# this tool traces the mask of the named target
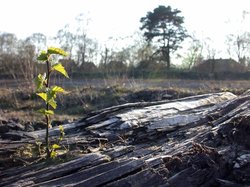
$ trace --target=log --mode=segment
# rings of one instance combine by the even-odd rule
[[[76,158],[59,163],[50,164],[44,161],[21,167],[8,169],[4,167],[0,174],[0,186],[221,186],[245,186],[250,185],[249,173],[250,169],[250,95],[246,93],[240,97],[227,92],[194,96],[170,101],[134,103],[111,107],[92,113],[76,122],[63,125],[66,133],[63,143],[81,152]],[[20,140],[12,142],[1,140],[3,147],[0,147],[0,151],[4,151],[4,147],[8,147],[12,151],[38,140],[44,142],[45,130],[40,130],[33,132],[25,132]],[[49,132],[52,139],[57,136],[59,132],[58,128],[54,128]]]

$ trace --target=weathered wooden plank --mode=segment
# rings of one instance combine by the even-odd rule
[[[16,180],[20,180],[22,181],[19,182],[23,183],[23,181],[25,181],[20,179],[24,179],[26,178],[29,180],[25,182],[32,181],[34,181],[34,183],[38,183],[41,182],[55,178],[60,177],[71,172],[77,171],[78,170],[89,165],[96,165],[105,162],[106,162],[110,159],[107,156],[96,153],[90,153],[92,154],[87,154],[82,157],[70,161],[65,163],[59,164],[55,166],[42,168],[42,169],[32,171],[26,171],[25,173],[21,173],[17,174],[14,176],[7,178],[2,179],[3,183],[1,184],[8,184],[12,183],[16,181],[15,185],[18,185],[19,181]]]
[[[178,101],[173,101],[168,103],[155,106],[150,106],[140,109],[136,109],[128,111],[129,112],[124,112],[118,115],[117,116],[121,118],[122,121],[129,121],[134,119],[139,121],[146,117],[149,121],[153,121],[159,119],[160,119],[165,116],[170,116],[177,113],[178,112],[190,111],[192,109],[199,108],[212,105],[235,98],[236,96],[228,92],[224,92],[226,93],[211,94],[201,95],[203,96],[189,98],[189,100],[185,99]]]
[[[119,121],[119,118],[114,117],[112,118],[107,120],[103,122],[98,123],[90,126],[85,129],[87,130],[91,130],[104,127],[114,124],[115,122]]]
[[[162,176],[150,169],[146,169],[135,174],[113,182],[106,185],[104,186],[111,187],[125,187],[132,186],[134,187],[139,186],[143,187],[144,186],[163,186],[166,184],[167,180],[162,177],[164,176]]]
[[[113,161],[106,163],[101,164],[97,166],[92,167],[87,169],[81,170],[75,173],[70,174],[66,176],[58,178],[44,182],[36,184],[35,186],[52,186],[56,187],[73,185],[74,184],[88,179],[94,177],[92,176],[97,176],[103,173],[107,172],[123,165],[132,161],[133,159],[128,158],[130,159],[125,159],[117,161]]]
[[[70,133],[74,132],[78,128],[93,126],[89,130],[94,128],[95,129],[104,127],[117,122],[121,121],[120,125],[116,128],[123,129],[129,126],[121,122],[126,122],[125,121],[131,125],[131,128],[141,126],[139,125],[148,121],[152,121],[163,118],[164,116],[174,114],[180,111],[190,110],[198,107],[205,106],[218,103],[224,101],[235,98],[236,96],[228,92],[224,92],[226,93],[208,94],[172,101],[170,103],[169,101],[148,103],[127,104],[115,107],[111,107],[102,111],[97,114],[70,124],[63,125],[65,133]],[[140,109],[134,109],[126,112],[122,112],[116,116],[115,114],[104,117],[108,114],[112,114],[114,111],[118,111],[122,109],[132,107],[130,106],[135,106],[139,107],[148,106]],[[26,134],[32,137],[41,138],[45,136],[45,130],[42,130]],[[50,130],[50,136],[57,136],[60,132],[58,126]],[[95,125],[94,123],[100,123]]]
[[[135,145],[135,148],[133,152],[127,154],[128,157],[133,157],[144,158],[148,156],[149,155],[153,155],[154,153],[156,154],[157,152],[161,152],[161,146],[146,144],[141,144],[143,145]]]
[[[75,184],[69,185],[72,186],[80,186],[78,187],[85,186],[97,186],[104,185],[109,182],[114,181],[112,180],[118,179],[124,176],[126,176],[132,173],[133,172],[140,170],[145,164],[143,160],[139,159],[136,159],[129,162],[130,163],[125,163],[125,164],[108,171],[92,177],[88,179]]]
[[[34,181],[37,183],[60,177],[72,172],[80,169],[90,165],[90,166],[94,166],[108,161],[110,160],[110,158],[104,155],[103,155],[96,153],[89,153],[91,154],[84,155],[83,158],[77,159],[78,160],[73,160],[69,162],[61,164],[58,166],[54,168],[49,168],[49,170],[44,172],[44,171],[39,173],[39,174]]]
[[[109,149],[104,153],[106,154],[113,159],[116,158],[117,158],[123,155],[126,155],[131,152],[136,148],[133,146],[127,145],[129,146],[115,146],[110,149]]]
[[[166,187],[175,187],[186,186],[190,186],[190,184],[186,181],[188,181],[188,177],[192,175],[191,174],[195,172],[195,168],[190,167],[188,168],[187,168],[177,173],[173,176],[169,178],[168,179],[166,185]]]
[[[237,183],[227,180],[219,179],[216,180],[220,183],[221,186],[226,187],[246,187],[246,185],[237,184]]]
[[[46,167],[47,166],[46,162],[41,162],[41,163],[29,165],[28,166],[16,167],[8,169],[2,172],[0,172],[0,185],[1,183],[1,182],[5,182],[9,180],[13,182],[14,182],[13,177],[13,175],[15,179],[21,176],[22,175],[26,174],[25,173],[37,170],[37,171],[42,169]]]
[[[131,136],[131,135],[137,137],[137,139],[143,139],[145,135],[149,138],[154,136],[156,132],[149,132],[152,131],[172,131],[177,129],[183,126],[196,123],[198,125],[200,121],[204,121],[204,115],[205,115],[216,109],[215,104],[229,99],[235,98],[235,95],[225,92],[227,93],[209,94],[201,96],[189,98],[189,100],[182,100],[174,102],[169,102],[164,104],[158,105],[150,106],[143,108],[135,109],[127,111],[121,113],[116,115],[115,121],[109,122],[111,120],[107,120],[96,125],[93,125],[94,128],[88,129],[93,131],[91,132],[101,137],[105,137],[109,139],[113,139],[118,136],[116,132]],[[133,134],[141,127],[145,127],[148,129],[143,134],[141,130],[139,134]],[[190,115],[190,110],[192,110],[192,115]]]
[[[76,128],[77,129],[87,125],[85,122],[73,122],[75,123],[71,123],[62,125],[64,129],[64,132],[68,134],[74,132],[76,132]],[[44,130],[39,130],[37,131],[26,133],[30,136],[35,138],[36,139],[44,138],[45,137],[46,131]],[[54,127],[50,129],[49,134],[51,136],[58,136],[60,133],[59,127]]]

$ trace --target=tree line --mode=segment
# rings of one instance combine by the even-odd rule
[[[184,26],[184,18],[181,14],[181,11],[168,6],[160,6],[150,11],[140,20],[141,24],[140,31],[129,37],[129,42],[124,48],[117,48],[118,44],[125,41],[127,38],[111,38],[103,44],[98,43],[95,39],[90,38],[87,31],[88,25],[88,21],[82,14],[76,17],[75,25],[72,30],[72,25],[67,25],[58,31],[56,36],[52,38],[47,38],[43,33],[35,33],[24,39],[18,39],[14,33],[0,33],[0,69],[2,77],[21,78],[31,80],[39,71],[43,71],[41,66],[37,65],[36,57],[39,51],[46,48],[49,40],[51,41],[70,54],[67,58],[61,59],[62,63],[67,62],[71,63],[64,63],[70,74],[74,75],[103,73],[109,75],[113,75],[128,74],[132,76],[144,71],[149,73],[169,71],[170,69],[179,68],[192,69],[204,61],[210,59],[215,59],[218,52],[213,47],[209,39],[201,41],[187,32]],[[250,32],[244,31],[245,32],[235,33],[226,36],[225,42],[229,48],[227,49],[229,58],[233,58],[240,64],[247,67],[250,61]],[[184,39],[189,45],[185,53],[178,53],[178,51],[183,45]],[[183,60],[181,66],[176,66],[174,62],[177,56]],[[204,51],[208,54],[204,57]],[[247,15],[247,12],[242,13]]]

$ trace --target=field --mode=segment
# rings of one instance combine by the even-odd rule
[[[64,87],[68,92],[67,94],[59,96],[58,101],[58,108],[55,116],[55,120],[62,121],[72,121],[85,116],[87,113],[108,107],[125,103],[145,101],[156,101],[166,99],[174,99],[194,95],[206,93],[212,93],[224,91],[229,91],[237,95],[244,93],[250,86],[250,81],[230,81],[201,80],[161,79],[138,79],[116,78],[111,78],[109,79],[83,79],[65,80],[67,79],[54,80]],[[36,114],[36,110],[40,108],[42,104],[41,100],[34,94],[34,84],[28,81],[0,80],[0,114],[2,118],[9,119],[16,118],[23,122],[31,122],[44,120]]]

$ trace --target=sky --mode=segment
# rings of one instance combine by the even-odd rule
[[[132,35],[141,27],[140,18],[146,16],[147,12],[152,10],[160,5],[168,6],[169,5],[182,11],[181,15],[185,18],[185,26],[190,34],[194,33],[197,38],[202,40],[209,37],[219,53],[223,53],[222,49],[224,44],[226,35],[232,33],[241,32],[241,30],[246,30],[250,31],[250,14],[246,16],[246,20],[242,23],[242,11],[250,11],[250,0],[70,0],[19,0],[1,0],[0,21],[0,32],[7,32],[16,34],[18,38],[24,38],[29,36],[33,33],[42,33],[49,37],[55,36],[58,30],[63,28],[67,24],[74,22],[77,15],[82,14],[88,18],[88,25],[87,34],[92,38],[94,38],[101,42],[107,41],[109,37],[119,38]]]

